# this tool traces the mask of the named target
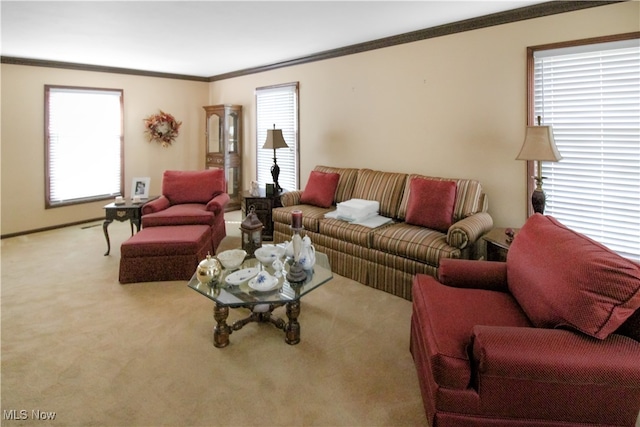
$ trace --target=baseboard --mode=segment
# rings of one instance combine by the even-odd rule
[[[10,238],[25,235],[47,231],[88,223],[93,222],[100,221],[104,221],[104,217],[99,217],[97,218],[91,219],[74,222],[47,227],[29,230],[13,233],[4,234],[0,235],[0,239]]]

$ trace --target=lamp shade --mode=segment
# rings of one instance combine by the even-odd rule
[[[287,148],[288,146],[285,141],[283,137],[282,130],[280,129],[275,129],[275,125],[273,129],[267,129],[267,137],[264,146],[261,148],[268,149]]]
[[[552,126],[528,126],[526,129],[525,139],[519,154],[516,158],[518,160],[556,161],[563,159],[555,144]]]

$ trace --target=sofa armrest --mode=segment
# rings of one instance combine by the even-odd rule
[[[226,206],[230,200],[230,196],[226,193],[220,193],[208,202],[206,206],[206,210],[213,212],[216,216],[223,212]]]
[[[461,249],[463,249],[469,245],[474,243],[485,233],[492,229],[493,225],[492,217],[486,212],[480,212],[460,220],[450,226],[447,235],[447,243],[451,246]]]
[[[294,191],[289,191],[282,194],[280,200],[283,207],[287,207],[292,206],[299,205],[302,194],[302,190],[292,190]]]
[[[161,196],[158,198],[150,201],[143,205],[142,210],[142,215],[158,212],[167,209],[170,205],[170,200],[165,196]]]
[[[543,413],[556,419],[579,419],[596,424],[633,425],[640,409],[640,343],[621,335],[613,334],[603,341],[569,330],[516,327],[484,326],[477,325],[472,330],[473,384],[486,411],[496,413],[507,411],[504,402],[509,402],[509,406],[522,412],[519,416],[538,416]]]
[[[507,264],[503,262],[483,261],[468,260],[464,259],[442,258],[438,270],[438,281],[443,284],[448,286],[462,288],[471,288],[508,292],[507,275]]]

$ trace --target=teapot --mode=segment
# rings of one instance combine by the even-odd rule
[[[202,260],[199,264],[197,268],[196,275],[199,282],[203,284],[209,284],[214,281],[217,281],[222,271],[222,268],[220,263],[216,258],[212,258],[208,252],[206,259]]]
[[[302,240],[302,247],[300,251],[299,262],[304,270],[311,270],[315,263],[316,259],[315,252],[315,248],[313,245],[309,236],[305,236]]]

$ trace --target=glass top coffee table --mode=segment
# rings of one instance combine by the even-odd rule
[[[237,272],[250,268],[253,272],[265,270],[272,275],[276,275],[272,266],[266,267],[254,258],[246,259],[239,269],[229,271],[224,269],[218,281],[210,284],[199,283],[195,273],[187,285],[192,289],[214,301],[214,318],[216,322],[213,332],[213,345],[219,348],[226,347],[229,343],[229,335],[251,322],[268,322],[285,332],[285,342],[293,346],[300,342],[300,326],[298,319],[300,312],[300,300],[303,296],[332,279],[332,272],[326,254],[316,252],[316,262],[312,270],[308,271],[306,280],[300,283],[289,283],[286,279],[286,274],[291,264],[291,260],[285,261],[285,268],[273,290],[267,291],[256,291],[249,285],[250,279],[256,276],[247,277],[245,281],[243,275]],[[228,326],[227,322],[229,308],[251,308],[251,315]],[[274,315],[273,311],[280,306],[286,306],[287,321]]]

